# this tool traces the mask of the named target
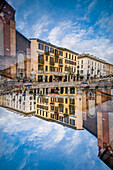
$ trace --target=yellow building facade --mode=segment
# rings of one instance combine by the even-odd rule
[[[48,95],[38,95],[36,98],[36,115],[42,118],[49,120],[56,121],[65,125],[73,127],[77,129],[83,129],[82,125],[82,109],[78,108],[82,106],[80,103],[83,100],[80,100],[78,95],[77,94],[77,88],[73,87],[64,87],[62,90],[62,87],[56,90],[59,90],[56,92],[55,90],[57,89],[49,88],[49,92]],[[78,105],[78,104],[79,103],[81,105]],[[81,115],[80,113],[81,111]]]
[[[50,82],[71,81],[75,81],[77,72],[76,66],[78,58],[78,54],[67,49],[61,48],[46,42],[38,39],[30,39],[31,43],[31,74],[34,80],[38,81],[39,82]]]

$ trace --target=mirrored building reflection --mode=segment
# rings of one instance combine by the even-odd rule
[[[22,114],[30,115],[34,113],[38,117],[48,121],[55,122],[67,127],[76,129],[77,130],[81,130],[85,129],[88,131],[98,139],[98,157],[104,162],[111,168],[113,168],[113,104],[112,87],[106,88],[91,88],[69,87],[42,88],[33,89],[29,86],[22,89],[18,88],[12,92],[10,92],[0,96],[0,106],[2,106]]]

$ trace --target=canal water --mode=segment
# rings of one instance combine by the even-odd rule
[[[52,170],[56,169],[75,170],[75,169],[82,170],[99,169],[106,170],[110,168],[98,157],[99,152],[98,139],[96,135],[91,133],[86,123],[87,131],[85,127],[84,130],[77,130],[58,124],[55,122],[50,122],[39,118],[34,116],[29,117],[27,116],[18,114],[8,110],[5,108],[0,107],[0,170],[18,170],[25,169],[31,170],[29,169],[36,170]]]

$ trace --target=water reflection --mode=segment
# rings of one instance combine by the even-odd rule
[[[9,93],[0,97],[0,104],[3,106],[13,110],[13,112],[7,111],[1,107],[0,124],[0,129],[2,129],[2,133],[5,133],[1,139],[1,159],[5,157],[6,160],[7,156],[9,160],[14,158],[13,154],[17,153],[21,145],[27,145],[27,156],[24,152],[23,164],[19,168],[21,169],[28,165],[27,160],[33,153],[37,155],[37,149],[43,153],[42,150],[49,150],[53,155],[56,151],[54,162],[54,167],[58,167],[62,169],[69,168],[69,170],[71,166],[72,169],[80,167],[83,168],[83,165],[90,169],[100,168],[100,164],[105,170],[106,168],[105,163],[108,167],[113,168],[113,97],[111,94],[112,88],[76,88],[75,94],[68,94],[57,95],[49,93],[48,95],[38,94],[37,96],[37,91],[32,91],[29,89],[25,90],[21,90],[17,93],[18,92]],[[66,165],[66,158],[64,158],[65,163],[59,164],[60,160],[62,160],[63,155],[67,150],[66,157],[71,154],[76,156],[77,160],[77,154],[82,161],[78,160],[78,164],[74,159],[72,162],[72,166]],[[42,163],[41,159],[37,164],[34,158],[34,160],[36,167],[39,165],[39,169],[45,168],[39,163]],[[63,126],[66,126],[78,130],[84,129],[84,131],[74,131]],[[102,160],[105,164],[103,164],[96,158],[96,154]],[[96,137],[98,140],[98,152],[97,154]],[[8,145],[8,140],[11,140],[7,149],[6,148],[5,144]],[[47,156],[47,152],[44,157],[48,164]],[[31,117],[32,113],[38,117]],[[44,121],[38,118],[42,118],[49,121]],[[83,156],[82,150],[80,148],[82,148],[85,155]],[[14,113],[13,114],[14,110],[20,114]],[[19,138],[18,143],[16,143],[18,136]],[[48,166],[52,170],[52,165]],[[87,159],[91,161],[90,165]],[[28,149],[33,146],[32,150]],[[93,164],[93,168],[89,166]],[[15,140],[16,141],[12,143],[12,140]],[[59,153],[61,155],[58,159]],[[86,161],[83,163],[84,159]],[[56,124],[60,123],[61,125]],[[57,147],[59,148],[57,151]],[[75,148],[79,147],[79,149]],[[90,133],[86,132],[89,131]]]

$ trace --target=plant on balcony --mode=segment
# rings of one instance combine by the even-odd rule
[[[64,113],[64,117],[68,117],[69,116],[68,113]]]
[[[50,55],[50,54],[49,50],[48,52],[45,52],[45,55]]]

